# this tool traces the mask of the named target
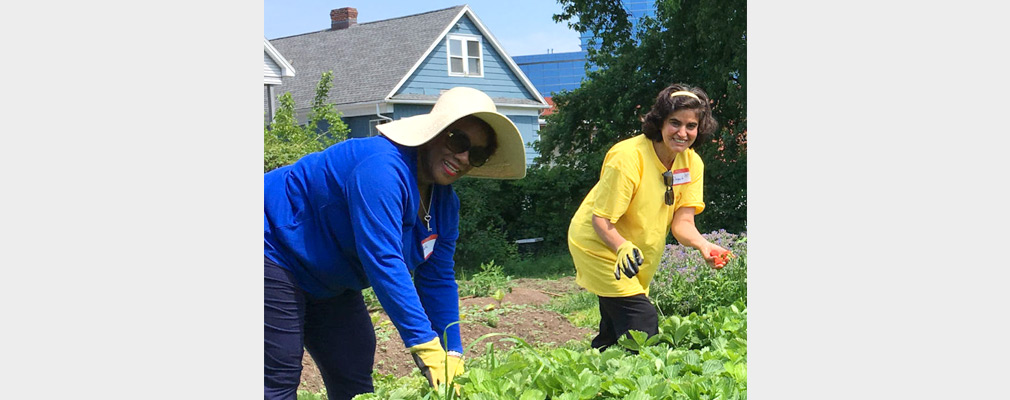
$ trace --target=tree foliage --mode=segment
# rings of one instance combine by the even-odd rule
[[[516,261],[518,253],[514,240],[509,238],[512,225],[505,221],[517,221],[511,219],[515,196],[510,191],[508,181],[468,178],[463,178],[452,185],[460,199],[460,213],[459,234],[454,259],[457,269],[461,271],[478,271],[481,264],[493,261],[500,265]]]
[[[264,173],[285,165],[292,164],[304,155],[319,151],[346,139],[349,129],[341,118],[342,113],[338,111],[333,103],[325,103],[332,84],[332,70],[323,73],[317,87],[310,113],[306,124],[300,126],[295,115],[295,104],[289,91],[278,97],[279,106],[271,124],[264,126]]]
[[[563,12],[553,17],[559,22],[566,21],[575,30],[595,34],[595,43],[588,51],[587,80],[576,90],[556,94],[553,98],[558,111],[549,116],[536,147],[541,155],[538,161],[541,165],[577,171],[576,175],[598,176],[604,154],[616,142],[640,133],[641,118],[651,107],[657,93],[671,83],[684,83],[703,88],[713,101],[713,114],[721,126],[712,143],[703,143],[696,148],[706,164],[705,188],[706,210],[696,219],[700,230],[726,229],[732,232],[746,231],[746,2],[742,0],[712,1],[656,0],[656,17],[644,17],[634,30],[619,0],[560,0]],[[587,193],[591,184],[579,192]]]

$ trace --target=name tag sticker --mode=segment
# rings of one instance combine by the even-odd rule
[[[421,242],[424,254],[424,259],[427,260],[433,252],[438,234],[432,234]]]
[[[672,171],[673,173],[673,186],[685,184],[691,182],[691,178],[689,169],[680,169]]]

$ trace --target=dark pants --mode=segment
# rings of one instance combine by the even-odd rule
[[[637,330],[645,332],[650,336],[658,334],[658,315],[656,309],[645,294],[628,297],[599,297],[599,303],[601,318],[599,333],[591,342],[592,347],[603,351],[608,347],[617,343],[618,339],[630,330]]]
[[[301,290],[290,273],[265,257],[264,264],[264,328],[265,372],[264,389],[265,399],[294,400],[300,382],[303,347],[307,349],[321,372],[329,400],[348,399],[360,394],[374,391],[371,375],[373,368],[376,341],[370,317],[360,291],[350,290],[332,298],[314,299]]]

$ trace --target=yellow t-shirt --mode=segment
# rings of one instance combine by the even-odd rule
[[[568,235],[569,248],[576,268],[576,283],[593,293],[605,297],[625,297],[649,293],[648,288],[664,250],[667,234],[670,230],[674,211],[682,207],[695,207],[695,214],[700,213],[705,207],[702,194],[704,165],[700,157],[691,148],[678,154],[671,169],[675,178],[673,189],[675,197],[674,206],[667,206],[664,199],[666,188],[662,175],[667,170],[657,156],[651,140],[641,134],[614,144],[605,157],[598,182],[588,194],[571,220]],[[633,280],[623,275],[619,281],[614,276],[616,253],[608,247],[596,233],[592,225],[592,215],[608,219],[614,225],[621,236],[631,241],[643,252],[644,263]]]

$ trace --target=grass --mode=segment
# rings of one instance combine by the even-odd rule
[[[600,321],[600,317],[598,309],[598,299],[596,295],[586,291],[581,291],[553,299],[547,306],[547,309],[555,311],[563,315],[575,326],[594,329],[598,328]]]
[[[561,253],[521,255],[517,261],[505,264],[503,270],[509,275],[515,278],[556,279],[567,276],[574,276],[575,272],[575,268],[570,253],[566,252]]]

